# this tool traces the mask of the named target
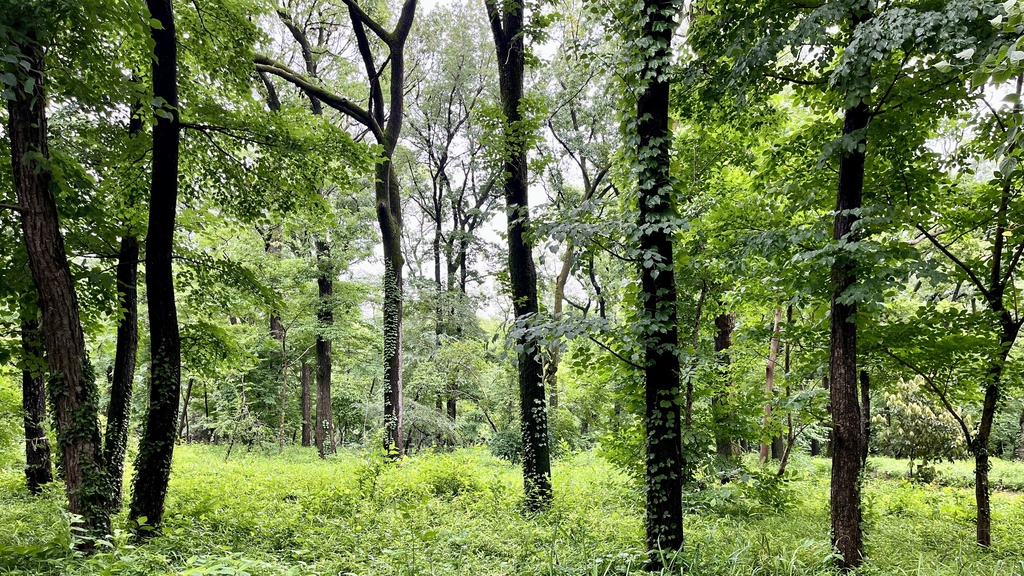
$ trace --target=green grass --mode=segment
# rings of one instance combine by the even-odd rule
[[[415,456],[397,465],[384,465],[377,456],[348,452],[322,463],[313,450],[242,454],[224,464],[222,447],[181,446],[177,447],[163,535],[137,547],[120,531],[91,558],[73,554],[60,491],[54,486],[38,498],[26,494],[19,463],[5,461],[0,471],[0,574],[157,574],[590,575],[637,574],[643,538],[643,496],[635,481],[589,452],[554,464],[556,503],[550,512],[530,517],[522,515],[520,470],[478,449]],[[668,573],[715,575],[832,575],[828,533],[828,461],[797,456],[790,479],[782,489],[738,483],[710,489],[691,499],[691,512],[686,516],[687,550]],[[982,552],[973,545],[973,496],[955,480],[944,486],[915,484],[880,473],[865,488],[868,563],[863,574],[1024,576],[1024,495],[1000,491],[993,495],[994,547]],[[1023,465],[999,463],[997,470],[1010,478],[1024,478]],[[956,464],[945,474],[950,478],[971,477],[970,464]],[[905,463],[873,458],[877,471],[905,468]],[[124,527],[123,514],[114,525]]]

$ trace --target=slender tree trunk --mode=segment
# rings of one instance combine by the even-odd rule
[[[122,502],[124,467],[125,456],[129,433],[131,404],[137,360],[138,332],[137,274],[139,255],[139,239],[127,232],[121,239],[116,273],[119,296],[119,305],[124,314],[117,327],[115,359],[107,415],[107,423],[104,446],[105,458],[112,488],[111,505],[112,512],[119,512]],[[136,113],[131,120],[130,132],[141,133],[141,122]]]
[[[452,396],[447,399],[446,406],[446,412],[449,419],[454,423],[457,419],[457,400],[455,396]]]
[[[767,463],[770,449],[772,458],[781,459],[781,446],[776,447],[776,437],[769,436],[772,414],[772,405],[774,393],[774,375],[780,343],[779,337],[782,308],[778,306],[775,310],[773,327],[768,359],[766,369],[766,378],[765,391],[766,403],[764,407],[764,414],[762,428],[762,438],[771,438],[771,444],[762,439],[760,450],[759,459],[761,464]],[[779,446],[781,444],[781,437],[777,437]]]
[[[649,556],[649,569],[656,571],[663,567],[663,555],[680,551],[684,543],[682,508],[682,484],[685,466],[681,449],[680,362],[678,354],[677,300],[673,259],[672,222],[675,218],[669,174],[671,133],[669,127],[669,63],[676,8],[671,0],[648,0],[642,4],[640,37],[649,43],[650,54],[644,59],[639,76],[646,81],[638,97],[636,123],[637,134],[639,229],[641,291],[639,296],[643,344],[645,349],[644,369],[646,442],[646,543]]]
[[[316,242],[318,264],[321,268],[317,279],[319,295],[319,302],[317,314],[319,326],[316,341],[316,381],[317,385],[316,402],[316,424],[314,428],[314,440],[320,457],[325,458],[328,452],[334,453],[332,402],[331,403],[332,341],[327,335],[333,326],[333,284],[334,274],[330,259],[330,244],[325,240]]]
[[[285,420],[288,389],[288,363],[286,334],[282,333],[280,340],[281,344],[282,360],[282,375],[280,395],[280,415],[278,437],[278,443],[279,453],[283,451],[284,441],[286,434]]]
[[[1015,456],[1019,460],[1024,460],[1024,410],[1022,410],[1019,420],[1019,426],[1018,445]]]
[[[868,371],[863,369],[860,372],[861,421],[862,429],[861,462],[863,468],[866,463],[869,451],[870,434],[871,430],[870,421],[871,417],[870,406],[870,377]]]
[[[194,378],[190,378],[186,386],[185,395],[181,410],[177,433],[177,437],[181,438],[187,422],[188,412],[188,406],[191,398],[191,394],[194,382]]]
[[[716,333],[714,344],[716,356],[718,376],[721,388],[713,395],[711,400],[716,450],[716,454],[723,457],[730,457],[734,455],[732,439],[724,430],[726,420],[732,416],[729,406],[729,399],[733,390],[733,385],[730,368],[730,360],[729,349],[732,344],[732,333],[735,327],[735,313],[722,313],[715,317]]]
[[[53,478],[50,457],[50,445],[43,426],[46,419],[46,397],[45,399],[43,340],[38,319],[23,317],[21,323],[21,339],[23,355],[22,382],[22,397],[23,419],[26,443],[26,484],[29,491],[34,494],[40,493],[42,485],[51,482]]]
[[[109,532],[109,479],[106,474],[97,419],[98,411],[98,393],[92,367],[87,354],[77,299],[60,228],[49,165],[43,47],[36,43],[33,30],[27,30],[28,39],[21,47],[23,59],[30,63],[30,69],[22,73],[12,99],[8,100],[8,125],[14,181],[31,273],[38,295],[42,318],[42,331],[50,378],[48,389],[55,412],[55,425],[67,490],[68,511],[81,517],[81,527],[95,535]],[[20,91],[28,78],[35,82],[29,94]]]
[[[152,362],[148,414],[135,467],[136,471],[129,517],[136,521],[144,517],[147,524],[158,527],[162,521],[175,439],[180,389],[180,337],[174,293],[172,258],[178,186],[178,161],[180,130],[178,111],[177,50],[175,27],[171,0],[146,0],[151,15],[161,26],[152,28],[151,35],[154,41],[154,57],[152,71],[155,98],[162,98],[166,105],[162,110],[153,129],[152,177],[148,233],[146,243],[146,285],[150,326]],[[153,532],[138,531],[137,536],[143,537]]]
[[[302,427],[301,446],[308,447],[312,445],[311,405],[310,369],[308,363],[304,361],[301,366],[301,399],[302,421]]]
[[[862,563],[863,551],[860,489],[862,430],[858,393],[856,303],[844,301],[847,292],[856,282],[855,264],[851,255],[839,254],[833,263],[831,273],[832,288],[830,333],[830,395],[832,415],[832,447],[831,504],[832,543],[841,556],[838,564],[844,570],[854,569]],[[863,132],[869,121],[869,107],[862,102],[846,110],[843,131],[844,136],[859,134],[854,151],[843,153],[840,159],[839,180],[833,238],[837,241],[854,239],[853,227],[858,218],[856,211],[861,208],[865,160],[864,146],[866,142]]]
[[[565,289],[574,260],[574,245],[571,239],[566,242],[565,253],[561,267],[555,283],[554,292],[554,299],[552,311],[554,320],[559,320],[563,312]],[[558,384],[558,370],[560,359],[560,344],[557,340],[548,347],[547,365],[545,369],[545,385],[548,391],[550,411],[556,409],[559,403]]]
[[[550,458],[546,401],[539,342],[525,330],[525,325],[538,314],[537,276],[531,246],[528,240],[529,218],[526,135],[523,131],[520,105],[524,92],[525,56],[524,10],[522,5],[513,1],[504,4],[500,9],[490,0],[485,1],[497,53],[501,107],[504,117],[503,136],[506,146],[503,170],[505,174],[503,189],[506,202],[509,274],[516,322],[523,329],[517,339],[520,351],[517,357],[523,454],[524,485],[527,509],[539,510],[549,507],[552,498]]]

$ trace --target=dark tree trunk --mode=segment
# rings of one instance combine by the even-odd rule
[[[525,324],[538,314],[537,276],[530,243],[527,238],[529,219],[526,134],[522,133],[520,103],[524,93],[525,55],[524,12],[522,5],[515,2],[505,3],[500,9],[490,0],[485,1],[497,55],[501,106],[504,117],[504,139],[506,146],[503,170],[505,174],[503,190],[506,201],[509,273],[515,317],[521,331],[516,344],[522,348],[517,357],[520,401],[524,483],[527,509],[536,510],[547,508],[551,501],[551,475],[546,402],[539,342],[527,333]]]
[[[316,381],[317,385],[316,402],[316,424],[314,428],[314,441],[321,458],[325,458],[328,452],[334,453],[332,402],[331,403],[332,341],[328,336],[333,327],[333,289],[334,269],[331,261],[330,244],[325,240],[316,242],[318,264],[320,268],[317,280],[319,296],[317,316],[319,325],[316,341]]]
[[[833,545],[842,557],[838,564],[844,570],[854,569],[862,563],[863,547],[861,524],[862,519],[860,489],[862,430],[858,395],[856,303],[843,301],[849,288],[856,283],[855,262],[850,254],[839,254],[833,263],[831,273],[832,288],[830,333],[830,372],[829,376],[832,426],[831,516]],[[840,159],[839,178],[833,237],[835,241],[856,239],[852,228],[858,217],[856,212],[862,205],[865,159],[864,145],[866,141],[863,131],[868,126],[869,114],[868,106],[864,102],[846,110],[843,131],[844,136],[859,134],[855,151],[843,153]]]
[[[670,0],[649,0],[642,5],[641,39],[649,40],[651,53],[644,62],[638,77],[647,79],[637,102],[637,125],[639,173],[638,196],[641,291],[638,297],[642,306],[640,314],[645,354],[644,368],[646,443],[646,541],[651,571],[662,568],[664,554],[681,550],[684,543],[682,508],[682,485],[685,465],[681,451],[680,363],[678,355],[677,303],[673,261],[672,222],[675,217],[669,173],[671,137],[669,126],[669,70],[671,36],[675,28],[675,6]]]
[[[115,357],[108,408],[104,450],[112,490],[111,503],[111,512],[119,512],[122,502],[125,453],[129,434],[131,405],[137,358],[138,332],[137,277],[139,250],[138,239],[133,235],[126,233],[121,240],[116,273],[120,307],[124,314],[117,327]],[[130,132],[137,133],[141,131],[141,122],[135,114],[131,121]]]
[[[455,396],[452,396],[447,399],[446,406],[446,410],[448,418],[453,422],[456,422],[457,418],[457,400]]]
[[[862,428],[861,462],[863,467],[865,465],[869,452],[870,434],[871,430],[870,421],[871,417],[870,406],[870,377],[868,371],[861,369],[860,374],[861,421]]]
[[[162,98],[166,105],[158,116],[153,130],[152,177],[148,232],[146,243],[146,283],[152,359],[148,413],[138,455],[129,516],[133,521],[145,517],[147,525],[159,526],[162,521],[175,439],[180,391],[180,338],[174,293],[172,258],[178,186],[178,162],[180,131],[178,112],[177,49],[172,0],[146,0],[150,14],[161,26],[150,31],[155,44],[152,71],[155,98]],[[153,532],[138,531],[140,537]]]
[[[403,285],[402,272],[404,261],[401,246],[402,220],[399,193],[399,184],[391,162],[387,160],[377,165],[377,198],[387,198],[389,207],[378,203],[377,215],[382,234],[385,259],[383,321],[384,345],[384,447],[392,457],[400,457],[404,452],[402,429],[403,425],[402,344],[402,299]]]
[[[714,342],[719,382],[720,389],[713,395],[711,400],[716,450],[716,454],[723,457],[730,457],[734,455],[732,440],[723,429],[725,421],[731,417],[731,412],[728,406],[733,387],[733,383],[731,378],[729,349],[732,344],[732,334],[735,327],[735,314],[729,313],[722,313],[715,317],[716,334]]]
[[[312,445],[311,406],[310,371],[308,363],[304,361],[301,365],[301,397],[302,427],[301,446],[308,447]]]
[[[1019,460],[1024,460],[1024,410],[1022,410],[1019,420],[1019,424],[1018,445],[1015,456]]]
[[[22,383],[23,401],[23,419],[26,443],[26,484],[29,491],[34,494],[39,493],[42,485],[49,483],[53,478],[50,457],[50,445],[43,426],[46,419],[45,376],[43,350],[43,339],[37,318],[28,319],[23,317],[21,324],[21,339],[23,355]]]
[[[13,98],[8,100],[9,123],[8,127],[15,191],[18,199],[25,242],[32,277],[38,293],[44,345],[50,377],[48,386],[67,491],[68,511],[81,517],[81,527],[90,533],[103,534],[109,532],[109,479],[105,471],[98,421],[98,393],[91,364],[88,358],[74,285],[65,251],[53,190],[52,175],[49,169],[43,47],[34,41],[34,31],[28,30],[28,39],[21,47],[23,59],[30,63],[30,70],[23,73],[17,68],[21,76]],[[22,93],[20,88],[28,78],[35,82],[30,93]]]

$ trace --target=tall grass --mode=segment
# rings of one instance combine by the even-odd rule
[[[643,535],[643,495],[637,482],[589,452],[557,462],[554,469],[555,505],[550,511],[534,516],[523,515],[520,470],[476,448],[448,454],[424,454],[390,466],[374,454],[346,453],[322,462],[312,450],[243,454],[224,462],[224,447],[180,446],[176,451],[163,536],[134,547],[123,530],[98,543],[101,552],[87,558],[72,551],[60,490],[55,487],[34,498],[23,489],[20,463],[0,468],[0,574],[263,574],[478,575],[560,575],[603,576],[641,574]],[[828,461],[796,457],[787,484],[777,487],[712,486],[693,500],[686,521],[686,552],[672,560],[666,573],[708,576],[833,574],[828,535]],[[995,546],[987,553],[973,546],[973,494],[953,481],[944,486],[921,485],[880,474],[867,480],[865,492],[868,563],[862,574],[1024,576],[1024,495],[999,491],[993,497]],[[1007,466],[1006,477],[1024,477],[1024,466]],[[878,459],[875,469],[897,468],[901,464]],[[949,477],[963,473],[954,466]],[[124,527],[123,515],[114,524]]]

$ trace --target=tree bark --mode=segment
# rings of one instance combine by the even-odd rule
[[[43,340],[38,319],[23,317],[21,323],[21,339],[23,355],[22,382],[22,397],[23,419],[26,443],[26,484],[29,491],[34,494],[40,493],[42,486],[53,480],[50,445],[43,426],[46,418],[45,378],[43,348]]]
[[[831,524],[833,545],[841,556],[838,564],[844,571],[854,569],[862,563],[863,551],[860,487],[862,431],[858,393],[856,303],[845,301],[847,291],[856,283],[855,262],[850,254],[838,254],[832,266],[831,273],[832,288],[830,330],[830,366],[829,377],[832,420]],[[864,177],[866,139],[863,133],[869,122],[869,108],[862,102],[846,110],[843,129],[843,136],[858,134],[856,150],[843,153],[840,160],[837,199],[833,237],[836,241],[853,242],[856,238],[853,227],[858,218],[856,211],[861,208]]]
[[[766,376],[765,393],[766,403],[764,407],[764,412],[762,428],[762,441],[759,456],[760,463],[764,464],[768,461],[770,449],[772,459],[781,459],[781,437],[769,436],[772,414],[772,404],[774,393],[774,375],[780,343],[779,337],[782,308],[778,306],[775,310],[771,341],[766,369]],[[765,439],[770,438],[770,443],[765,441]]]
[[[382,233],[385,260],[383,317],[384,339],[384,379],[383,383],[384,405],[384,448],[392,458],[399,458],[404,452],[402,429],[403,425],[402,348],[403,279],[402,272],[404,261],[401,246],[401,231],[402,225],[398,181],[390,160],[377,164],[377,198],[388,198],[387,206],[378,203],[377,217]]]
[[[85,344],[76,295],[60,227],[49,163],[43,47],[36,42],[34,30],[27,30],[27,42],[20,46],[23,59],[30,63],[30,69],[22,73],[19,66],[19,86],[14,87],[15,97],[8,100],[8,125],[14,181],[31,273],[38,295],[42,318],[42,329],[50,379],[48,388],[54,412],[56,433],[67,490],[68,511],[81,517],[80,527],[93,534],[109,533],[109,480],[103,458],[98,422],[98,392]],[[28,94],[21,91],[25,81],[31,79],[34,83]]]
[[[861,421],[862,429],[861,462],[862,466],[865,466],[869,451],[870,434],[871,430],[870,421],[871,417],[870,406],[870,377],[867,370],[861,369],[860,374]]]
[[[716,454],[723,457],[730,457],[734,455],[732,438],[724,432],[725,421],[732,416],[728,406],[730,396],[733,389],[733,384],[729,365],[731,361],[729,351],[732,344],[732,334],[735,327],[735,313],[722,313],[715,317],[716,334],[714,342],[718,376],[721,388],[712,397],[711,402],[716,450]]]
[[[333,326],[333,289],[334,269],[331,263],[330,246],[326,239],[316,242],[318,264],[320,268],[317,280],[319,297],[317,316],[319,326],[316,341],[316,424],[314,428],[314,440],[320,458],[326,458],[328,452],[335,453],[331,392],[332,358],[332,340],[326,334]]]
[[[136,471],[129,518],[136,522],[145,517],[147,524],[158,528],[162,521],[175,439],[180,390],[181,364],[180,337],[174,293],[172,258],[178,187],[178,165],[180,130],[178,110],[177,47],[172,0],[146,0],[151,16],[161,26],[150,29],[155,48],[152,69],[155,97],[167,103],[160,108],[153,131],[152,176],[148,231],[146,243],[146,283],[151,342],[151,375],[148,414],[135,467]],[[138,538],[154,532],[137,531]]]
[[[181,438],[188,419],[188,406],[191,398],[191,394],[194,382],[194,378],[190,378],[186,386],[185,396],[182,405],[180,417],[176,437]]]
[[[669,66],[675,11],[674,4],[669,0],[649,0],[644,2],[640,18],[640,37],[647,41],[649,54],[644,58],[639,76],[644,82],[637,104],[636,128],[637,134],[639,229],[641,291],[638,298],[642,307],[639,314],[645,353],[644,370],[646,443],[646,544],[649,556],[649,569],[656,572],[663,567],[664,554],[680,551],[684,543],[682,508],[682,484],[685,465],[681,448],[680,361],[678,355],[677,298],[674,271],[672,232],[675,216],[669,172],[671,133],[669,127]]]
[[[131,406],[137,360],[138,330],[137,275],[139,255],[139,240],[129,232],[121,237],[116,275],[119,297],[119,306],[124,314],[117,327],[115,357],[107,415],[107,423],[104,447],[105,459],[111,483],[111,512],[117,512],[121,509],[123,490],[124,462],[129,433]],[[141,133],[141,120],[133,114],[129,132]]]
[[[301,365],[301,403],[302,419],[301,446],[308,447],[312,445],[311,406],[310,371],[308,363],[304,361]]]
[[[288,364],[286,332],[282,331],[280,340],[282,361],[281,370],[280,405],[280,415],[278,437],[278,443],[279,453],[283,451],[284,441],[286,434],[286,408],[288,389]]]
[[[496,49],[505,146],[503,165],[504,175],[503,190],[506,202],[509,273],[515,317],[520,333],[516,340],[520,351],[517,357],[523,454],[524,485],[527,509],[538,510],[549,507],[552,497],[547,415],[540,345],[536,338],[530,335],[526,324],[534,319],[538,312],[537,276],[530,243],[527,238],[529,219],[526,135],[523,130],[520,105],[524,92],[525,54],[524,7],[515,1],[506,3],[500,8],[491,0],[484,0]]]
[[[1024,460],[1024,410],[1022,410],[1019,420],[1019,426],[1018,445],[1015,456],[1019,460]]]
[[[552,313],[554,318],[557,322],[561,317],[563,310],[566,285],[569,277],[574,260],[574,245],[571,239],[566,242],[565,253],[561,267],[555,282]],[[544,371],[545,383],[548,393],[550,410],[556,409],[559,403],[558,384],[558,369],[560,361],[560,342],[556,339],[548,348],[547,364]]]

